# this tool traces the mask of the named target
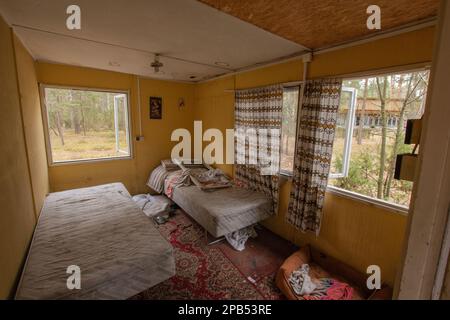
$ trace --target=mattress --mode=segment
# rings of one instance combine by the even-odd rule
[[[226,188],[207,192],[201,190],[196,186],[181,186],[173,189],[172,200],[175,202],[210,233],[215,237],[220,237],[233,232],[257,223],[270,217],[273,213],[271,201],[262,193],[235,187]]]
[[[53,193],[49,195],[45,201],[35,232],[19,286],[16,295],[16,299],[125,299],[145,290],[175,275],[175,265],[171,246],[160,234],[151,220],[147,218],[132,200],[126,188],[120,183]],[[81,289],[68,290],[67,281],[72,274],[67,274],[67,268],[72,265],[78,266],[80,270]]]

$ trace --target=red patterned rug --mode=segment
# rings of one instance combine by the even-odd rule
[[[274,254],[273,246],[266,246],[262,236],[252,240],[249,247],[242,252],[233,252],[226,242],[210,246],[205,245],[204,230],[181,210],[165,224],[158,227],[161,233],[168,240],[174,248],[177,275],[133,297],[132,299],[194,299],[198,300],[219,299],[237,299],[248,300],[283,299],[282,295],[275,285],[274,280],[275,273],[279,265],[289,254],[285,255],[281,250],[278,255]],[[259,264],[255,262],[254,255],[262,257]],[[289,248],[288,242],[281,240]],[[260,238],[262,244],[257,243]]]

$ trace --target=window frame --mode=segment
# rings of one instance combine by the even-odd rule
[[[367,205],[373,205],[379,208],[382,208],[403,215],[407,215],[409,211],[409,207],[397,204],[380,199],[375,198],[341,188],[329,185],[328,184],[326,191],[329,193],[363,203]]]
[[[293,177],[293,172],[294,168],[293,167],[291,171],[283,170],[281,168],[281,159],[283,152],[283,146],[281,142],[280,145],[279,160],[280,166],[279,171],[279,175],[284,177],[291,178]],[[299,98],[300,100],[301,89],[303,85],[302,81],[297,83],[292,83],[288,85],[283,86],[283,95],[284,95],[285,90],[292,90],[293,88],[297,88],[298,90]],[[297,137],[299,114],[301,108],[300,103],[298,100],[297,105],[296,117],[295,126],[295,134],[294,132],[295,137]],[[283,136],[283,124],[281,127],[281,139]],[[294,162],[295,160],[295,152],[296,146],[294,146]],[[282,110],[282,114],[283,112],[285,110]],[[295,144],[296,142],[297,138],[296,140],[295,138]]]
[[[101,162],[128,160],[134,159],[134,146],[132,138],[133,134],[132,133],[133,129],[131,115],[130,94],[130,90],[123,90],[75,86],[59,85],[55,85],[43,83],[39,83],[39,87],[41,110],[46,148],[48,166],[51,167]],[[111,93],[119,95],[125,95],[127,104],[127,120],[128,130],[127,139],[129,146],[129,155],[114,157],[95,158],[71,160],[57,161],[53,160],[52,150],[49,132],[49,127],[48,112],[45,97],[45,88],[65,89],[72,90],[89,91]]]
[[[357,104],[357,99],[358,90],[353,88],[347,87],[342,87],[341,94],[344,91],[352,93],[351,105],[348,112],[346,130],[344,146],[343,155],[343,163],[342,172],[338,173],[330,173],[329,179],[335,179],[344,178],[348,176],[350,165],[352,147],[354,127],[355,127],[355,123]]]
[[[392,211],[396,213],[404,215],[408,215],[411,206],[405,206],[391,202],[380,199],[375,198],[351,191],[328,184],[327,187],[327,192],[350,199],[362,202],[369,205],[373,205],[377,207]],[[359,79],[366,79],[386,76],[390,76],[400,74],[406,74],[424,71],[432,72],[428,66],[424,66],[418,68],[402,69],[376,73],[373,74],[369,73],[365,74],[363,73],[357,76],[348,77],[342,78],[343,83],[345,81]],[[337,179],[343,177],[333,177],[330,173],[329,179]],[[350,132],[353,136],[354,125],[353,121],[353,130]],[[427,90],[428,90],[430,86],[429,82]],[[351,160],[351,150],[349,154]],[[356,111],[356,104],[355,106],[355,113]]]

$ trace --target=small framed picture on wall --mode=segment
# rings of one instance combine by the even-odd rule
[[[162,119],[162,98],[160,97],[150,97],[149,104],[149,111],[150,119]]]

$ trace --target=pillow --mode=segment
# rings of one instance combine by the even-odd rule
[[[163,192],[164,186],[164,182],[167,177],[169,173],[162,165],[161,165],[152,171],[149,177],[147,182],[147,186],[154,190],[156,192],[160,194]]]

